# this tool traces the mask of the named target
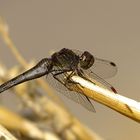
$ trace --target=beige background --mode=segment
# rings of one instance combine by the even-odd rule
[[[68,1],[62,0],[55,0],[51,1],[45,0],[39,1],[22,1],[14,0],[10,1],[6,0],[0,0],[0,15],[6,18],[10,26],[11,35],[21,53],[22,53],[27,60],[34,58],[38,60],[44,57],[48,57],[50,51],[58,50],[64,47],[72,48],[82,50],[87,50],[99,57],[111,60],[117,63],[118,67],[118,74],[113,78],[108,80],[111,84],[115,86],[119,93],[125,96],[135,99],[139,101],[140,97],[140,50],[140,2],[135,0],[131,1],[127,0],[115,0],[117,1],[107,0],[94,1],[72,0]],[[94,102],[97,113],[91,113],[73,102],[63,97],[72,112],[83,122],[98,133],[104,138],[108,140],[140,140],[140,125],[137,123],[99,104]],[[4,61],[9,67],[17,64],[14,58],[4,44],[0,38],[0,61]],[[11,99],[13,95],[8,94]],[[15,102],[10,103],[15,105]]]

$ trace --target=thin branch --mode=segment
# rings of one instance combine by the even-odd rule
[[[23,66],[23,68],[27,69],[28,65],[28,63],[20,53],[16,47],[9,34],[9,29],[7,24],[4,19],[0,17],[0,32],[3,39],[8,48],[10,49],[14,56],[21,66]],[[60,98],[57,97],[59,96],[56,96],[52,90],[46,82],[42,79],[38,79],[36,80],[41,87],[47,92],[50,97],[63,107],[65,108]]]
[[[109,107],[110,108],[128,117],[138,122],[140,122],[140,103],[136,101],[123,96],[118,94],[114,94],[114,93],[101,87],[101,86],[96,85],[91,82],[88,81],[82,78],[77,76],[73,76],[72,79],[74,81],[80,84],[79,88],[83,91],[85,95],[94,100]]]
[[[0,127],[0,140],[19,140],[13,136],[9,131],[8,133],[8,129],[7,131],[1,124]]]
[[[20,116],[16,114],[1,106],[0,107],[0,124],[1,124],[8,128],[8,129],[20,131],[23,134],[32,138],[43,138],[43,135],[41,131],[37,128],[36,128],[34,124],[28,121]]]
[[[26,63],[22,56],[20,55],[19,54],[19,53],[11,39],[9,35],[9,29],[7,24],[1,16],[0,18],[0,31],[1,35],[3,38],[3,39],[8,47],[11,49],[12,49],[13,52],[19,62],[22,66],[26,67]]]
[[[0,17],[0,32],[3,39],[8,48],[10,49],[16,59],[23,68],[27,69],[29,65],[28,64],[28,63],[20,53],[16,47],[9,34],[9,29],[7,24],[4,19]],[[58,96],[56,96],[52,90],[45,81],[41,79],[37,79],[37,81],[42,88],[46,91],[51,98],[57,102],[62,106],[64,107],[64,105],[62,103],[61,99],[58,98]]]
[[[92,132],[83,125],[73,116],[66,110],[64,106],[62,108],[62,102],[58,99],[57,101],[61,106],[57,106],[59,105],[55,102],[52,102],[52,101],[44,97],[40,98],[39,97],[37,102],[35,102],[29,97],[28,99],[27,95],[28,96],[31,95],[27,92],[31,90],[28,90],[29,86],[25,86],[25,84],[20,85],[20,87],[24,87],[19,89],[18,88],[17,86],[14,91],[18,93],[20,94],[18,95],[22,95],[27,94],[26,99],[28,100],[24,100],[25,103],[37,112],[37,110],[39,110],[38,115],[41,110],[40,108],[44,108],[42,112],[44,112],[50,115],[51,116],[52,124],[55,133],[59,134],[62,138],[69,139],[76,139],[78,138],[80,140],[90,139],[97,140],[101,140],[98,135]],[[3,30],[4,28],[3,26],[0,30],[2,34],[2,36],[5,42],[11,50],[18,61],[25,69],[28,68],[29,65],[28,64],[16,49],[14,44],[9,36],[8,30]],[[49,93],[53,91],[49,90],[48,91],[48,87],[44,81],[40,82],[40,78],[39,81],[39,85],[45,89],[49,95]],[[14,74],[5,72],[6,68],[4,71],[1,71],[3,81],[4,79],[5,81],[5,74],[9,76],[12,75]],[[54,94],[53,98],[51,93],[51,99],[57,98]],[[6,76],[7,80],[8,80],[9,77]],[[3,25],[2,22],[0,24]],[[30,129],[30,130],[34,131],[31,129]],[[34,94],[36,95],[35,92]],[[15,74],[17,74],[16,72]],[[24,96],[20,96],[22,97]]]
[[[29,85],[34,83],[27,84],[29,83],[24,83],[14,88],[15,93],[23,100],[24,104],[37,113],[40,118],[43,116],[49,116],[54,132],[58,134],[61,134],[62,137],[66,139],[70,139],[72,137],[78,137],[79,140],[85,140],[86,138],[96,140],[101,140],[101,138],[96,134],[92,132],[83,125],[70,113],[60,106],[59,106],[54,102],[48,99],[44,96],[37,97],[37,100],[35,101],[30,97],[30,93],[28,92],[32,92],[30,87],[31,86]],[[10,75],[14,75],[12,76],[18,75],[19,69],[18,71],[18,67],[16,67],[10,70],[9,69],[9,74],[6,70],[5,75],[3,74],[4,72],[1,73],[4,75],[0,75],[0,79],[1,77],[4,81],[3,82],[7,79],[4,78],[6,74],[8,79]],[[2,67],[0,64],[1,70],[2,72]],[[35,96],[38,94],[34,93]],[[5,70],[7,69],[5,68],[4,68]],[[32,91],[35,92],[35,91],[36,90]],[[34,85],[33,87],[35,88]],[[44,124],[46,123],[45,121]],[[0,113],[1,115],[1,111]],[[17,122],[16,124],[18,124]]]

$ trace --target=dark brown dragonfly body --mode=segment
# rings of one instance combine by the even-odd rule
[[[40,61],[37,65],[23,73],[12,79],[6,82],[0,86],[0,93],[14,86],[27,81],[38,78],[42,76],[47,75],[47,80],[48,78],[49,82],[53,82],[53,87],[55,84],[55,88],[57,89],[66,96],[77,102],[81,104],[89,110],[91,111],[95,111],[95,110],[91,102],[88,97],[81,93],[78,93],[70,90],[69,87],[70,83],[76,87],[77,85],[78,84],[71,80],[71,76],[75,74],[79,76],[81,76],[87,80],[88,80],[84,73],[88,74],[88,75],[96,80],[101,83],[104,87],[113,92],[116,93],[116,90],[108,83],[98,76],[100,76],[104,78],[106,78],[112,77],[116,73],[117,69],[115,64],[112,62],[105,60],[99,59],[95,57],[88,52],[87,51],[83,52],[71,50],[69,49],[63,48],[58,52],[54,53],[51,57],[52,58],[45,58]],[[63,92],[60,91],[64,90],[63,91]],[[102,69],[103,71],[100,70]]]

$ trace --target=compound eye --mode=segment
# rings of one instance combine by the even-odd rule
[[[92,56],[89,52],[85,51],[81,56],[80,62],[80,66],[84,69],[88,69],[89,68],[93,65],[94,61],[94,59],[93,54]]]

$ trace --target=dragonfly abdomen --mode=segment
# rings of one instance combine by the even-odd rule
[[[38,78],[45,75],[49,73],[52,68],[51,61],[50,59],[45,58],[41,60],[37,65],[23,73],[12,79],[6,82],[0,86],[0,93],[14,86],[27,81]]]

